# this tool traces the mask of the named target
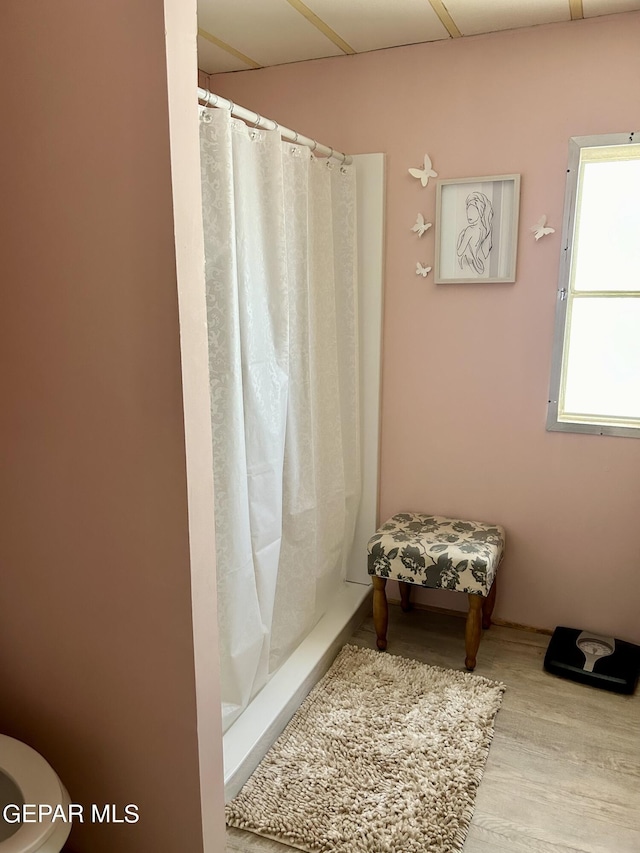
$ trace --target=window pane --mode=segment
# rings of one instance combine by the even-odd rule
[[[602,291],[631,290],[640,291],[640,159],[584,162],[581,166],[580,193],[578,197],[579,208],[576,220],[572,288],[578,291],[598,290]]]
[[[563,420],[566,413],[640,419],[640,298],[578,298],[571,299],[571,323],[568,332],[570,337],[564,384],[564,403],[558,419]]]

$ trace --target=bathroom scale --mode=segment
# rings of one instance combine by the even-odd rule
[[[634,692],[640,671],[640,646],[629,643],[609,636],[604,636],[583,630],[557,626],[552,636],[544,660],[544,668],[550,673],[596,687],[619,693],[630,694]]]

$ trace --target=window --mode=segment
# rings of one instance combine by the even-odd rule
[[[630,133],[591,137],[573,137],[570,142],[562,247],[548,420],[547,429],[564,431],[640,437],[640,142]]]

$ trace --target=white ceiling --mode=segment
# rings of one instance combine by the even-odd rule
[[[200,70],[209,73],[244,70],[316,58],[358,53],[388,47],[461,37],[507,29],[585,18],[640,9],[640,0],[303,0],[198,0],[198,49]]]

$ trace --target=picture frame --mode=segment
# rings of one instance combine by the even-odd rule
[[[514,283],[516,279],[516,269],[520,187],[520,174],[438,180],[436,191],[436,241],[434,282],[440,284]]]

